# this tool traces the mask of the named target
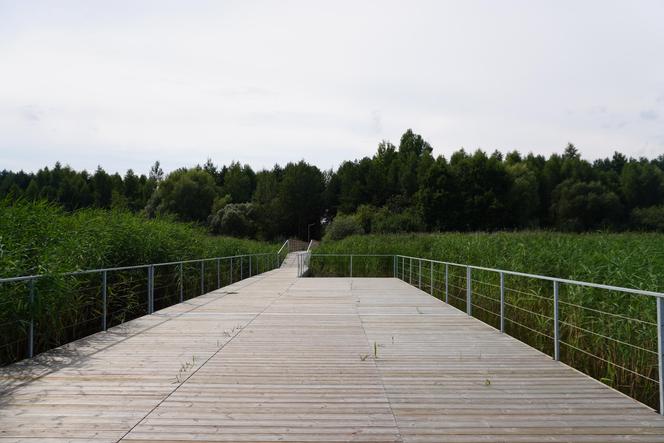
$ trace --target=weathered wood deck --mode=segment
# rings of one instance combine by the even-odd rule
[[[336,441],[475,442],[604,442],[621,441],[664,442],[664,419],[644,406],[396,279],[295,279],[295,269],[287,267],[246,280],[85,339],[28,361],[0,370],[0,441],[201,441],[238,442],[279,441],[302,442]]]

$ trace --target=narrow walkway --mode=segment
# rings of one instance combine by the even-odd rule
[[[350,441],[377,442],[608,442],[619,441],[664,442],[664,419],[644,406],[396,279],[297,279],[295,261],[286,266],[158,312],[27,361],[0,370],[0,441],[266,442],[283,441],[295,442]]]

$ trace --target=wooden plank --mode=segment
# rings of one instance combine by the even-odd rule
[[[281,268],[177,305],[26,361],[0,370],[0,441],[118,441],[319,442],[323,441],[490,442],[572,441],[577,442],[664,441],[664,419],[642,405],[396,279],[296,279],[296,262],[291,255]]]

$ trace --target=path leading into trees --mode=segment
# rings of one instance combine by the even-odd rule
[[[0,441],[113,441],[320,442],[324,441],[401,442],[610,442],[615,441],[664,442],[664,419],[644,406],[396,279],[297,278],[293,258],[282,268],[234,284],[15,365],[0,370]]]

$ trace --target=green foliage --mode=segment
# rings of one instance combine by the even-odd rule
[[[244,237],[248,238],[254,236],[256,232],[256,211],[253,203],[239,203],[235,204],[227,204],[210,218],[209,226],[212,233],[226,235],[236,237]]]
[[[55,205],[44,202],[31,203],[22,201],[12,203],[6,200],[0,203],[0,275],[9,276],[65,272],[83,269],[123,266],[267,251],[272,251],[275,246],[258,242],[208,235],[205,229],[189,224],[175,222],[166,218],[147,219],[126,211],[113,211],[86,209],[68,213]]]
[[[365,233],[362,226],[356,216],[340,214],[327,226],[325,233],[325,240],[340,240],[353,235],[357,235]]]
[[[386,208],[382,208],[377,211],[372,219],[371,226],[371,232],[381,234],[394,233],[420,232],[425,230],[425,226],[420,215],[415,210],[410,208],[400,212],[393,212]]]
[[[108,209],[114,206],[124,207],[135,212],[142,210],[155,189],[157,181],[163,174],[159,175],[160,169],[157,161],[156,166],[159,171],[153,171],[156,178],[149,178],[144,175],[138,176],[131,170],[127,171],[124,179],[118,174],[110,175],[99,166],[91,176],[85,171],[78,172],[57,162],[53,169],[44,168],[33,174],[29,174],[22,171],[16,173],[8,171],[0,171],[0,198],[10,196],[14,199],[22,198],[28,201],[47,200],[62,205],[66,210],[71,211],[81,208],[92,207]]]
[[[29,283],[21,282],[0,284],[0,365],[25,356],[28,318],[35,316],[36,351],[42,351],[100,330],[102,316],[101,273],[92,273],[65,277],[56,274],[80,270],[128,266],[265,252],[276,253],[278,245],[225,237],[211,236],[202,228],[161,218],[149,219],[126,211],[93,209],[80,210],[70,213],[55,205],[44,202],[6,201],[0,201],[0,276],[47,275],[34,283],[35,303],[31,309],[28,303]],[[205,269],[198,263],[155,267],[155,309],[178,303],[181,289],[185,299],[202,294],[201,280],[206,290],[215,289],[219,280],[224,285],[248,275],[248,262],[244,261],[244,272],[240,271],[241,263],[220,262],[221,276],[217,275],[215,260],[206,263]],[[146,314],[147,275],[146,268],[108,272],[107,290],[109,327]],[[253,274],[276,264],[276,256],[272,255],[256,258],[253,264]]]
[[[297,163],[289,163],[283,170],[275,203],[276,215],[280,223],[280,230],[282,234],[298,236],[300,238],[307,238],[308,225],[313,224],[315,229],[319,226],[324,210],[323,194],[325,186],[324,178],[322,172],[316,167],[301,161]]]
[[[273,239],[291,236],[320,238],[323,226],[339,213],[356,214],[366,232],[452,231],[501,230],[541,228],[568,231],[647,229],[650,224],[634,224],[633,209],[664,205],[664,155],[652,160],[628,158],[617,152],[610,158],[598,159],[591,163],[583,159],[579,149],[570,142],[561,153],[549,156],[509,153],[458,150],[447,157],[435,156],[432,146],[420,135],[409,129],[401,136],[398,146],[382,140],[373,156],[344,162],[335,170],[324,171],[303,161],[256,172],[249,166],[234,162],[227,166],[217,166],[209,158],[202,166],[174,171],[165,178],[158,161],[153,165],[147,177],[128,170],[124,177],[106,172],[100,167],[91,175],[84,171],[78,172],[57,163],[52,170],[46,168],[34,173],[0,171],[0,197],[31,200],[44,199],[61,204],[68,212],[85,207],[128,209],[133,212],[145,211],[149,216],[170,214],[183,221],[212,222],[219,211],[228,203],[252,203],[254,207],[253,229],[242,229],[258,238]],[[366,208],[382,213],[377,227],[369,226],[373,217]],[[218,222],[211,230],[219,231]]]
[[[590,182],[575,181],[574,179],[568,179],[555,188],[553,194],[552,213],[557,226],[562,230],[581,231],[614,225],[619,222],[622,212],[622,206],[617,195],[609,190],[601,183],[596,181]]]
[[[230,195],[232,203],[237,203],[248,202],[250,199],[255,186],[255,175],[252,169],[246,164],[243,168],[239,163],[234,162],[226,169],[223,178],[223,189],[222,193],[225,195]]]
[[[187,169],[179,169],[170,174],[159,184],[146,209],[147,213],[152,216],[157,215],[174,214],[180,221],[196,221],[201,222],[206,220],[211,212],[213,204],[220,194],[213,177],[201,168]]]
[[[659,206],[655,206],[644,208],[635,208],[632,212],[632,225],[643,230],[664,232],[664,205]]]

